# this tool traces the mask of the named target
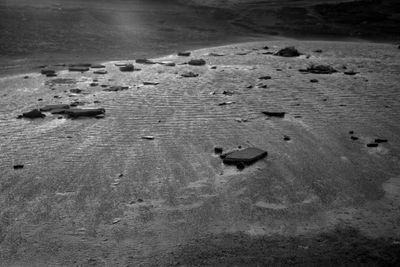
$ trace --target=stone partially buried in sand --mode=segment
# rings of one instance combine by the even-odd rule
[[[286,113],[284,112],[274,112],[266,111],[262,111],[263,114],[267,116],[272,117],[284,118]]]
[[[128,64],[124,66],[122,66],[119,68],[121,72],[133,72],[135,69],[133,64]]]
[[[40,107],[40,111],[45,112],[50,112],[54,110],[67,109],[68,109],[71,107],[67,104],[56,104],[52,105],[47,105],[41,108]]]
[[[302,69],[299,71],[305,73],[322,74],[332,74],[337,72],[337,70],[330,66],[326,65],[316,65],[312,64],[311,66],[306,69]]]
[[[83,109],[73,108],[75,109],[71,109],[65,110],[65,114],[72,118],[83,117],[96,117],[96,116],[105,114],[105,109],[103,108],[87,109]]]
[[[242,164],[249,165],[267,156],[267,152],[258,148],[247,148],[245,149],[228,153],[224,155],[223,159],[223,163],[226,164],[231,165],[235,165]]]

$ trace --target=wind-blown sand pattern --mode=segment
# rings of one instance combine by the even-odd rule
[[[39,74],[19,75],[0,79],[1,96],[0,115],[0,190],[0,258],[3,265],[42,266],[68,265],[129,266],[176,265],[222,265],[230,262],[239,266],[269,264],[325,265],[329,263],[346,264],[361,263],[365,260],[379,264],[393,263],[399,250],[400,164],[400,53],[396,46],[386,44],[287,40],[239,44],[193,51],[191,57],[168,56],[155,61],[174,61],[176,66],[134,64],[140,71],[120,72],[113,62],[105,63],[108,74],[60,72],[57,78],[48,78]],[[101,107],[106,109],[105,119],[67,119],[54,114],[37,120],[15,119],[20,113],[49,104],[69,103],[75,101],[87,103],[82,108]],[[218,145],[226,151],[255,146],[269,152],[267,157],[241,171],[224,165],[214,150]],[[330,75],[305,74],[299,71],[313,64],[330,65],[339,71]],[[294,59],[263,54],[293,44],[303,55]],[[128,90],[107,93],[101,85],[116,85],[129,86]],[[261,111],[285,111],[285,118],[268,118]],[[201,57],[208,63],[204,66],[190,66],[182,63]],[[376,147],[365,146],[377,138],[389,140]],[[180,77],[187,70],[200,75],[192,78]],[[81,94],[73,94],[68,91],[75,88],[83,89]],[[24,169],[13,170],[15,164],[24,164]],[[357,75],[346,75],[342,72],[354,70]],[[157,82],[159,85],[143,85],[143,82]],[[99,86],[90,86],[94,79],[98,80]],[[154,136],[154,140],[146,140],[142,136]],[[257,79],[267,75],[272,77],[268,80]],[[290,141],[283,141],[285,135],[290,137]],[[322,53],[312,52],[321,48]],[[262,49],[267,44],[270,50]]]

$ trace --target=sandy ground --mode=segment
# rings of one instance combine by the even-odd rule
[[[170,56],[160,59],[177,62],[176,67],[134,64],[142,70],[129,73],[120,72],[113,62],[106,63],[107,75],[61,71],[57,78],[47,78],[37,73],[0,78],[2,93],[0,109],[0,261],[2,266],[257,266],[273,265],[328,266],[348,265],[394,266],[399,264],[400,246],[400,95],[399,91],[400,53],[396,46],[385,44],[286,40],[239,44],[193,51],[191,58],[203,58],[208,63],[204,66],[179,65],[188,61],[187,57]],[[72,120],[49,114],[46,118],[34,120],[16,119],[19,114],[47,104],[68,103],[78,100],[85,103],[84,107],[102,107],[106,109],[105,119],[80,119]],[[225,165],[213,150],[220,145],[225,151],[254,146],[268,151],[268,157],[241,171]],[[304,55],[294,58],[284,58],[262,53],[294,44]],[[305,74],[298,71],[313,63],[329,64],[339,71],[333,74]],[[100,85],[127,85],[129,90],[117,92],[105,92]],[[288,114],[283,119],[266,117],[261,111],[284,111]],[[377,138],[389,140],[372,149],[365,145]],[[200,76],[193,78],[182,78],[180,74],[190,70]],[[73,88],[83,89],[81,94],[68,93]],[[24,164],[24,169],[14,170],[14,164]],[[355,70],[357,75],[343,75],[348,70]],[[142,85],[145,81],[158,82],[158,85]],[[352,140],[349,131],[353,131],[358,140]],[[94,80],[98,80],[99,86],[89,86]],[[154,136],[154,140],[141,139],[148,135]],[[268,80],[258,79],[267,75],[272,77]],[[283,141],[284,135],[290,136],[290,141]],[[223,54],[213,57],[210,52]],[[270,50],[262,49],[267,44]]]

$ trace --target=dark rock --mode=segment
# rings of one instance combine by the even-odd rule
[[[188,62],[189,65],[198,66],[202,66],[206,64],[206,61],[202,59],[193,59]]]
[[[226,102],[222,102],[218,104],[219,106],[230,105],[236,103],[233,101],[228,101]]]
[[[29,76],[25,76],[22,78],[26,79],[29,79]]]
[[[136,200],[138,201],[136,202],[142,203],[143,201],[144,200],[140,198]]]
[[[352,141],[353,139],[355,141],[359,139],[359,138],[355,136],[352,136],[350,137]]]
[[[200,74],[196,74],[192,72],[183,72],[185,73],[181,74],[181,76],[187,78],[192,78],[200,76],[198,75]]]
[[[352,71],[345,71],[344,74],[347,75],[354,75],[358,74],[358,72]]]
[[[78,94],[82,92],[82,90],[77,88],[73,89],[70,89],[71,94],[72,93],[74,93]]]
[[[45,75],[47,76],[45,77],[57,77],[57,74],[55,73],[50,73]]]
[[[70,64],[69,67],[84,67],[89,68],[93,65],[90,63],[78,63],[76,64]]]
[[[41,75],[42,74],[47,76],[48,75],[56,74],[56,71],[52,69],[42,69],[41,71]]]
[[[221,147],[215,147],[214,149],[214,153],[217,154],[222,154],[223,150],[223,148]]]
[[[144,80],[143,85],[158,85],[159,83],[159,82],[145,81]]]
[[[241,171],[242,170],[245,168],[245,164],[241,162],[237,163],[236,164],[237,169]]]
[[[266,85],[265,85],[262,84],[257,87],[261,88],[268,88],[268,86]]]
[[[274,112],[262,111],[263,114],[268,116],[271,117],[275,117],[284,118],[284,117],[286,113],[284,112]]]
[[[61,96],[55,95],[54,98],[59,99],[61,98]]]
[[[248,85],[246,88],[250,89],[253,88],[253,85]]]
[[[69,109],[70,108],[66,109],[55,109],[51,110],[51,114],[65,114],[65,111]]]
[[[230,91],[225,91],[225,90],[221,93],[225,95],[231,96],[235,93]]]
[[[285,135],[284,134],[284,139],[283,137],[284,141],[290,141],[291,139],[289,136]]]
[[[36,101],[42,101],[44,99],[40,98]]]
[[[223,161],[224,164],[234,164],[232,165],[244,164],[249,165],[267,156],[267,152],[257,148],[248,148],[241,150],[232,152],[225,154]]]
[[[99,71],[95,71],[92,73],[97,74],[104,75],[108,73],[106,70],[97,70]]]
[[[91,85],[89,86],[94,87],[99,85],[99,84],[95,82],[93,82],[89,84]]]
[[[16,169],[20,169],[24,168],[24,165],[20,164],[16,164],[18,165],[14,165],[13,168]]]
[[[94,109],[73,109],[65,110],[65,114],[72,118],[83,117],[95,117],[99,115],[105,114],[105,109],[103,108],[96,108]]]
[[[272,78],[271,76],[261,76],[263,77],[259,77],[258,79],[263,80],[268,80]]]
[[[86,103],[78,101],[77,101],[75,101],[71,103],[70,104],[71,107],[82,106]]]
[[[91,65],[90,67],[95,69],[99,69],[107,67],[105,65],[97,64],[93,64],[95,65]]]
[[[317,83],[320,82],[316,79],[311,79],[310,82],[313,83]]]
[[[67,104],[57,104],[53,105],[47,105],[41,108],[40,107],[40,111],[45,112],[51,112],[53,110],[65,109],[69,109],[71,107]]]
[[[146,59],[136,59],[135,62],[139,64],[156,64],[156,62]]]
[[[261,49],[268,50],[270,48],[267,46],[265,46]]]
[[[280,50],[276,53],[275,54],[276,56],[289,57],[296,57],[301,55],[297,49],[295,47],[291,46],[292,47],[287,47]]]
[[[221,57],[226,55],[224,54],[218,53],[212,52],[208,54],[208,56]]]
[[[41,112],[40,110],[36,109],[30,111],[29,112],[23,113],[21,117],[23,117],[33,119],[38,118],[42,118],[46,117],[46,115],[42,113]]]
[[[134,71],[134,65],[132,64],[128,64],[124,66],[122,66],[118,69],[120,69],[120,71],[125,72],[130,72]]]
[[[265,55],[274,55],[274,53],[272,52],[265,52],[261,54]]]
[[[212,66],[211,69],[217,69],[217,66]]]
[[[67,69],[71,72],[84,72],[89,71],[89,67],[81,66],[77,66],[73,65],[71,66]]]
[[[300,72],[310,73],[317,74],[330,74],[338,72],[333,67],[326,65],[312,65],[306,69],[301,69]]]
[[[178,56],[183,56],[187,57],[191,55],[191,52],[180,52],[179,51]]]
[[[115,92],[120,91],[127,90],[130,88],[127,86],[112,86],[103,90],[104,91]]]
[[[378,143],[370,143],[365,146],[369,147],[378,147]]]
[[[349,134],[354,134],[354,131],[349,131]]]
[[[318,49],[313,51],[316,53],[320,53],[324,52],[320,49]]]
[[[375,143],[385,143],[389,141],[387,139],[383,139],[377,138],[376,140],[375,138]]]

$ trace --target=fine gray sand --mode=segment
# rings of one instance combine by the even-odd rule
[[[105,63],[108,74],[59,72],[58,77],[49,78],[37,73],[0,78],[1,97],[0,114],[0,266],[254,266],[277,265],[324,266],[353,265],[394,266],[400,262],[400,90],[400,54],[398,48],[391,44],[284,40],[237,44],[194,51],[190,57],[167,56],[156,61],[174,61],[176,66],[134,64],[140,71],[120,72],[113,62]],[[48,113],[44,119],[17,119],[17,115],[48,104],[70,103],[76,101],[84,102],[82,108],[97,107],[107,109],[105,118],[70,119]],[[241,171],[232,166],[226,166],[214,151],[214,147],[223,147],[225,153],[239,148],[255,147],[268,151],[268,156]],[[330,65],[339,71],[332,74],[308,74],[298,71],[314,64]],[[290,45],[296,47],[303,55],[291,59],[262,53],[273,52]],[[115,92],[104,91],[102,85],[130,86],[127,90]],[[201,58],[207,62],[206,66],[191,66],[181,63]],[[284,118],[267,117],[262,111],[287,112]],[[375,147],[366,147],[377,138],[388,140]],[[188,70],[199,76],[191,78],[180,77]],[[77,88],[84,90],[77,95],[68,91]],[[344,71],[356,71],[356,75],[345,75]],[[13,169],[16,164],[24,165],[23,169]],[[157,82],[157,85],[144,85],[144,82]],[[96,79],[98,86],[89,86]],[[153,135],[154,140],[142,139]],[[258,79],[270,75],[271,79]]]

